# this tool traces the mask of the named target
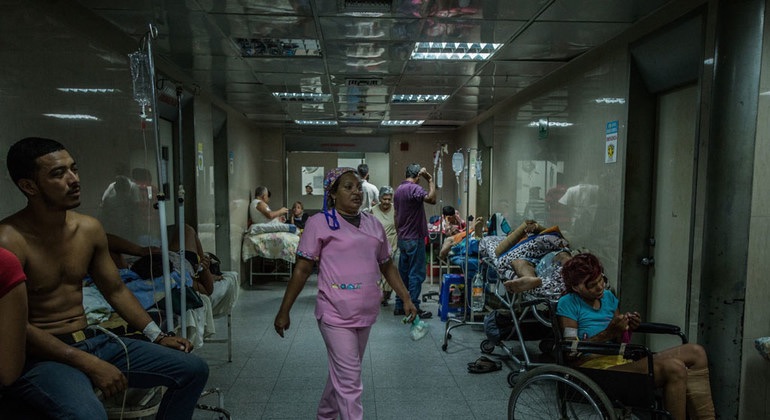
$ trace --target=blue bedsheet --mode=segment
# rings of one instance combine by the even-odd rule
[[[133,292],[144,309],[148,309],[153,306],[155,302],[161,299],[165,293],[165,288],[163,276],[159,276],[152,279],[142,279],[136,273],[129,269],[120,269],[119,273],[126,287]],[[112,313],[112,309],[96,288],[91,277],[87,276],[84,280],[84,305],[87,314],[95,310],[101,311],[105,309]],[[170,274],[172,288],[180,288],[180,273],[174,270]],[[185,284],[192,287],[192,277],[189,271],[185,273]]]

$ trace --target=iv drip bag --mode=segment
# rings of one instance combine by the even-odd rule
[[[133,85],[133,97],[142,107],[146,107],[151,103],[152,93],[154,88],[150,77],[148,57],[145,53],[137,51],[133,53],[129,54],[130,67]]]
[[[452,156],[452,168],[456,175],[459,176],[463,169],[464,163],[464,156],[462,152],[458,151],[459,152],[455,152]]]
[[[438,189],[442,188],[443,184],[443,172],[442,165],[439,165],[437,171],[437,176],[436,185]]]
[[[477,158],[475,162],[475,173],[478,185],[482,185],[482,162],[480,158]]]

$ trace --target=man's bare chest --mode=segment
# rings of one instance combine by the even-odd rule
[[[30,294],[47,294],[65,285],[74,286],[79,285],[88,273],[91,253],[85,250],[81,243],[74,241],[67,243],[58,243],[54,241],[29,243],[28,251],[24,269],[27,276],[27,286]]]

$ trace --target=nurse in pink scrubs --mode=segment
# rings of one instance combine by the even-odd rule
[[[317,412],[317,419],[363,419],[361,364],[371,328],[380,311],[380,290],[377,283],[381,273],[404,303],[405,312],[411,321],[418,313],[396,268],[390,257],[390,247],[383,227],[372,214],[359,212],[362,198],[361,181],[353,168],[344,167],[331,170],[324,179],[324,210],[308,219],[297,250],[297,261],[274,323],[276,332],[283,337],[290,324],[289,312],[311,273],[315,261],[319,265],[317,302],[315,313],[319,327],[327,348],[329,364],[329,375]]]

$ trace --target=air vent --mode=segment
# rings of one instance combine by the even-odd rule
[[[388,13],[392,11],[392,0],[338,0],[338,7],[340,12],[347,13],[365,12]]]
[[[381,86],[383,83],[383,79],[379,78],[346,78],[345,81],[346,86],[365,87],[372,87]]]
[[[276,57],[313,56],[317,57],[321,56],[321,50],[318,40],[312,39],[289,39],[267,38],[235,38],[234,41],[241,51],[241,57]]]
[[[295,102],[316,103],[320,103],[329,102],[331,99],[331,94],[311,93],[304,92],[300,93],[273,92],[272,95],[282,102]]]

